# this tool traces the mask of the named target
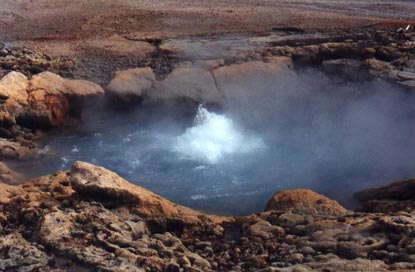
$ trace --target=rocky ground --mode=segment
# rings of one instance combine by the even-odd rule
[[[381,78],[406,89],[409,94],[415,90],[415,61],[414,4],[410,1],[288,1],[171,1],[90,1],[4,0],[0,8],[0,106],[0,271],[320,271],[415,271],[415,249],[414,180],[402,181],[387,187],[368,190],[355,194],[363,209],[359,212],[346,210],[334,201],[307,190],[279,191],[269,202],[264,212],[244,217],[222,217],[205,214],[172,203],[144,189],[129,183],[108,170],[82,162],[75,163],[71,170],[17,184],[25,180],[24,173],[17,173],[10,169],[10,162],[35,159],[43,154],[36,141],[52,129],[75,126],[82,121],[83,109],[107,101],[107,105],[135,106],[145,103],[185,102],[194,104],[203,103],[223,108],[230,101],[267,87],[263,82],[277,84],[281,78],[294,77],[300,68],[312,66],[342,80],[364,81]]]
[[[360,193],[357,197],[365,204],[365,212],[347,211],[336,202],[309,190],[278,191],[269,202],[264,212],[244,217],[220,217],[201,213],[172,203],[144,189],[129,183],[114,173],[88,163],[76,162],[69,171],[38,178],[18,186],[1,184],[0,199],[0,270],[5,271],[265,271],[384,271],[388,270],[411,271],[415,269],[414,233],[415,225],[413,188],[415,181],[409,180],[386,187]],[[399,195],[405,195],[405,202],[400,202]]]

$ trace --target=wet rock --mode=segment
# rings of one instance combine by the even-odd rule
[[[177,68],[162,81],[158,82],[156,90],[150,94],[150,98],[158,100],[168,100],[181,101],[189,100],[198,103],[202,103],[222,105],[224,101],[224,97],[217,88],[216,84],[211,72],[201,68]]]
[[[306,214],[321,215],[343,215],[347,213],[347,210],[337,203],[337,202],[326,197],[313,192],[313,191],[306,189],[297,189],[295,190],[285,190],[277,192],[269,201],[266,207],[265,211],[275,210],[282,211],[288,211],[290,210]]]
[[[135,101],[140,100],[150,92],[155,82],[155,77],[153,71],[149,66],[144,68],[139,68],[116,72],[114,77],[109,84],[106,89],[106,93],[109,97],[117,99],[124,103],[131,103]]]

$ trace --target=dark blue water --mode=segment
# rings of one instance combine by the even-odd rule
[[[60,169],[69,169],[74,161],[80,160],[106,167],[132,182],[144,187],[173,201],[197,209],[224,214],[246,214],[263,210],[268,200],[277,190],[293,188],[310,188],[350,206],[352,193],[360,189],[384,184],[392,181],[415,176],[415,97],[383,82],[351,84],[328,82],[325,77],[311,80],[309,75],[305,75],[289,89],[281,90],[277,88],[267,97],[244,104],[230,104],[221,113],[205,112],[208,116],[196,122],[197,108],[179,106],[161,107],[144,107],[129,112],[93,111],[84,113],[84,122],[77,130],[56,132],[43,141],[47,155],[33,163],[22,164],[18,167],[31,176],[48,174]]]

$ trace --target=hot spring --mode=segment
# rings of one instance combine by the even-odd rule
[[[226,214],[240,215],[263,210],[267,201],[277,190],[295,188],[308,188],[335,199],[349,207],[354,204],[351,198],[353,192],[368,187],[378,186],[392,181],[415,176],[415,96],[383,81],[359,82],[347,82],[330,79],[317,71],[304,71],[295,80],[289,79],[277,86],[268,86],[267,92],[229,102],[222,110],[216,111],[202,105],[194,107],[181,105],[145,106],[126,112],[113,112],[107,109],[100,111],[95,109],[84,113],[84,122],[77,130],[53,132],[43,143],[43,155],[34,162],[19,163],[16,168],[32,177],[48,174],[60,169],[69,169],[74,161],[81,160],[105,167],[116,172],[126,179],[180,204],[204,211]]]

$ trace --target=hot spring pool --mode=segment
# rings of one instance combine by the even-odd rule
[[[177,203],[201,210],[223,214],[241,215],[263,210],[267,201],[277,190],[293,188],[309,188],[333,198],[348,206],[352,205],[351,196],[356,190],[379,185],[392,181],[415,176],[415,100],[414,96],[398,90],[383,82],[373,82],[356,85],[332,82],[320,75],[304,75],[299,81],[283,89],[276,88],[268,96],[246,101],[231,103],[219,113],[202,106],[196,107],[172,106],[142,107],[130,112],[92,111],[84,113],[84,122],[77,130],[53,132],[43,143],[46,155],[33,162],[21,163],[15,167],[31,177],[48,174],[60,169],[69,169],[74,161],[81,160],[105,167],[116,172],[123,177]]]

